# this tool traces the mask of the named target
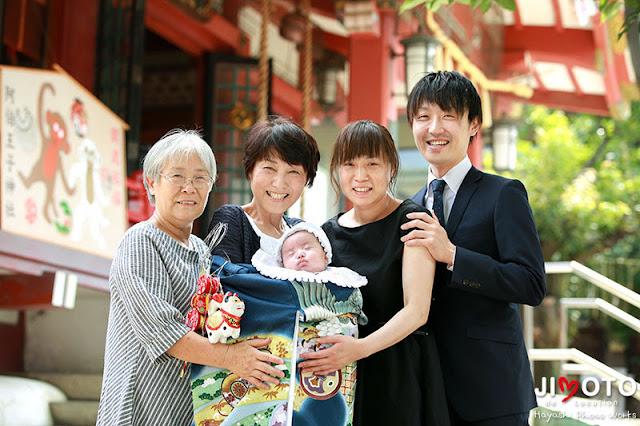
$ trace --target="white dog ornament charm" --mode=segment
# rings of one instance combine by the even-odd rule
[[[227,292],[226,294],[217,293],[210,299],[208,315],[205,326],[208,338],[211,343],[225,343],[229,337],[235,339],[239,337],[240,333],[240,321],[245,309],[245,304],[236,293]]]

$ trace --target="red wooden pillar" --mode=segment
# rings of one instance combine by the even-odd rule
[[[20,312],[18,316],[17,324],[0,324],[0,341],[3,342],[3,349],[0,353],[0,372],[5,373],[24,371],[24,353],[25,329],[24,312]]]
[[[389,40],[390,32],[393,28],[394,15],[392,11],[383,10],[379,12],[380,20],[379,33],[360,33],[352,34],[349,39],[350,86],[348,100],[349,109],[348,114],[349,121],[367,119],[375,121],[385,126],[388,126],[388,105],[391,100],[390,75],[391,71],[391,53]]]
[[[92,91],[94,83],[94,70],[99,9],[99,2],[95,1],[75,0],[51,0],[51,12],[54,17],[51,22],[49,34],[54,35],[52,61],[58,64],[88,90]]]

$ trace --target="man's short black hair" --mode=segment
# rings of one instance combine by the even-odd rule
[[[408,98],[407,107],[407,116],[410,127],[418,110],[426,104],[430,103],[438,105],[444,111],[454,111],[459,115],[463,115],[465,111],[468,111],[468,117],[470,124],[477,116],[480,124],[482,123],[482,111],[481,100],[476,89],[470,80],[456,71],[439,71],[428,73],[418,81],[412,90]]]

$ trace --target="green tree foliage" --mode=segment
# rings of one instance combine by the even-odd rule
[[[634,103],[630,120],[621,121],[585,114],[570,114],[540,106],[528,107],[524,126],[520,130],[521,138],[518,143],[518,165],[514,172],[502,174],[522,180],[527,188],[542,244],[545,260],[576,260],[585,262],[595,254],[611,248],[620,242],[629,245],[629,238],[637,239],[640,219],[640,124],[637,119],[640,115],[640,104]],[[492,166],[491,155],[485,155],[485,167],[490,170]]]
[[[435,12],[442,6],[458,3],[471,6],[472,8],[479,7],[485,12],[489,10],[493,4],[494,0],[406,0],[400,7],[400,13],[414,8],[423,5],[429,10]],[[515,0],[496,0],[494,1],[498,4],[508,10],[512,11],[516,10]]]
[[[457,3],[468,5],[473,8],[479,7],[486,13],[490,9],[494,2],[500,6],[510,11],[516,11],[516,5],[515,0],[407,0],[402,3],[399,11],[401,13],[419,6],[423,6],[435,13],[440,7]],[[629,10],[624,22],[621,27],[618,36],[619,38],[631,28],[636,23],[640,21],[640,0],[594,0],[597,4],[603,21],[610,19],[618,14],[623,6]]]

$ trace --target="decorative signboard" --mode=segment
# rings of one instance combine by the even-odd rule
[[[109,258],[113,257],[120,239],[128,226],[126,214],[126,187],[125,132],[128,128],[127,124],[60,68],[45,70],[6,66],[0,66],[1,97],[0,102],[0,202],[0,229],[9,232]]]

